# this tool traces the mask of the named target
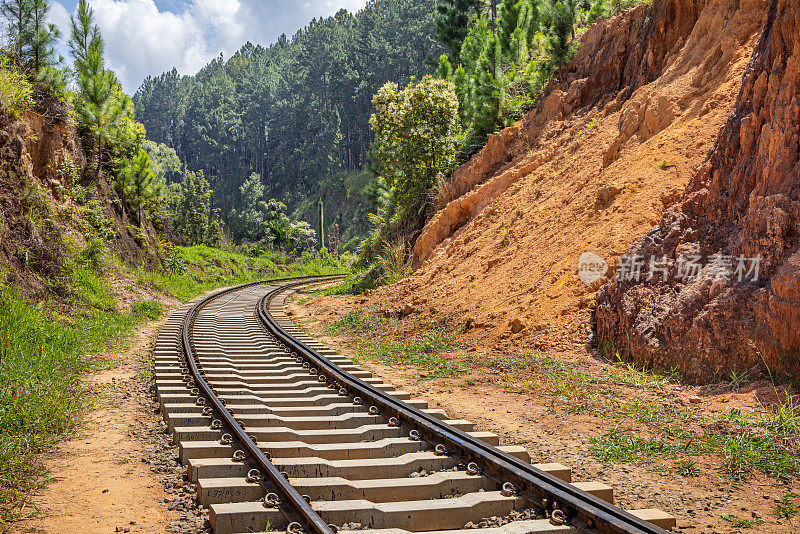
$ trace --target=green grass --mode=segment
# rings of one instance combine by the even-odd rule
[[[122,338],[140,319],[136,314],[122,314],[87,308],[67,318],[52,317],[45,311],[47,303],[33,304],[12,288],[2,287],[0,291],[0,523],[16,515],[15,507],[25,495],[45,482],[45,474],[39,454],[70,433],[74,428],[78,417],[86,407],[86,396],[80,378],[98,364],[92,355]]]
[[[73,303],[81,307],[89,307],[104,311],[111,312],[116,311],[116,302],[110,289],[103,278],[94,270],[89,267],[78,264],[74,264],[69,267],[70,273],[70,288]]]
[[[137,301],[132,306],[132,312],[137,315],[145,317],[151,320],[157,320],[164,314],[165,310],[163,306],[159,302],[151,300],[147,300],[145,301]]]
[[[590,453],[601,462],[608,463],[636,463],[648,461],[657,458],[672,456],[675,452],[674,446],[660,439],[646,439],[623,432],[615,428],[601,437],[592,439]]]
[[[694,460],[689,459],[679,461],[676,466],[676,470],[678,474],[684,477],[695,477],[699,475],[700,471],[696,464]]]
[[[755,471],[780,479],[787,480],[800,474],[800,459],[797,455],[797,450],[771,435],[758,432],[740,431],[733,433],[710,433],[705,437],[704,444],[707,449],[720,455],[723,459],[723,469],[734,481],[747,481]]]
[[[362,308],[357,308],[344,314],[340,319],[324,328],[325,333],[336,334],[343,333],[365,335],[375,335],[384,332],[386,328],[390,323],[389,319],[369,313]]]
[[[757,518],[740,518],[736,516],[732,515],[723,515],[722,519],[730,523],[733,528],[751,528],[757,525],[764,523],[764,520]]]
[[[734,482],[747,481],[756,472],[781,480],[788,480],[800,476],[800,452],[798,428],[794,408],[776,407],[773,412],[765,414],[744,414],[734,411],[712,417],[703,417],[699,412],[689,409],[678,410],[672,406],[663,407],[649,401],[635,401],[620,406],[619,413],[646,425],[659,439],[642,440],[631,431],[625,432],[615,429],[594,441],[590,452],[596,457],[607,462],[626,462],[641,461],[649,456],[676,457],[689,455],[712,454],[721,459],[720,469]],[[676,471],[683,476],[696,476],[697,467],[693,460],[684,458],[677,463]],[[687,427],[689,422],[701,425],[702,431]]]
[[[342,273],[344,269],[338,260],[329,255],[314,252],[305,254],[301,259],[293,260],[281,253],[271,252],[259,257],[251,257],[223,250],[200,245],[191,247],[174,247],[167,261],[167,267],[155,271],[139,270],[137,276],[140,284],[147,285],[176,297],[181,301],[186,302],[206,291],[223,286],[241,284],[268,279],[297,276],[305,276]]]
[[[649,370],[643,367],[640,367],[633,363],[624,361],[618,357],[615,363],[607,368],[607,378],[609,382],[620,385],[641,389],[658,389],[662,388],[677,378],[677,374],[675,370],[670,370],[666,372],[662,372],[655,370]]]
[[[430,379],[455,376],[460,373],[458,365],[445,357],[440,353],[452,347],[453,333],[443,329],[435,329],[424,333],[399,339],[393,338],[379,338],[368,340],[361,344],[359,351],[362,356],[367,359],[415,367],[432,372],[425,376]]]
[[[374,278],[376,271],[362,270],[351,271],[341,283],[326,289],[321,292],[322,295],[354,295],[363,293],[366,289],[371,289],[382,284],[382,281]],[[345,263],[352,263],[355,258],[347,257],[343,259]]]
[[[773,513],[780,519],[791,520],[798,513],[798,509],[793,500],[798,495],[789,493],[783,496],[773,507]]]
[[[357,308],[346,313],[338,320],[325,327],[324,332],[330,334],[348,334],[358,337],[357,355],[359,359],[391,363],[414,367],[430,372],[424,376],[429,379],[455,376],[461,372],[458,365],[445,357],[441,353],[451,348],[454,335],[450,330],[443,328],[435,328],[424,333],[406,337],[397,337],[390,334],[389,329],[394,320],[372,314],[362,308]]]

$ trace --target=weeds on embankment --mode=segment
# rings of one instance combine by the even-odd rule
[[[362,309],[356,309],[345,314],[337,321],[324,329],[328,333],[346,333],[358,337],[356,357],[374,361],[415,367],[428,372],[423,376],[430,379],[456,376],[461,372],[457,364],[442,354],[453,347],[454,332],[444,328],[434,328],[423,333],[410,336],[396,337],[391,335],[390,330],[392,320],[371,314]]]

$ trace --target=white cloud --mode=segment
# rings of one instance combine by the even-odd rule
[[[290,36],[298,29],[306,25],[312,18],[331,15],[342,7],[354,11],[362,7],[366,0],[312,0],[304,4],[283,0],[189,0],[179,12],[160,10],[153,0],[89,0],[105,40],[109,67],[116,71],[126,90],[133,93],[146,75],[156,75],[175,66],[181,74],[193,74],[222,52],[227,58],[247,41],[264,44],[272,43],[282,32]],[[61,3],[54,2],[50,19],[61,28],[64,40],[69,36],[69,16]]]

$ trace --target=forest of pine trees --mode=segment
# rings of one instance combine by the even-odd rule
[[[137,118],[146,127],[148,139],[173,147],[181,161],[191,169],[203,171],[214,191],[214,203],[228,224],[232,210],[247,209],[241,187],[256,172],[264,184],[264,200],[275,198],[286,204],[293,214],[318,228],[318,200],[325,200],[326,228],[340,227],[342,243],[355,247],[368,230],[367,213],[373,209],[360,193],[372,178],[364,171],[373,137],[368,124],[375,92],[389,80],[405,86],[412,76],[420,77],[433,72],[435,65],[425,58],[438,56],[445,50],[435,39],[435,15],[431,2],[416,0],[371,0],[357,15],[341,10],[331,18],[316,19],[290,38],[284,36],[268,47],[247,43],[232,58],[214,60],[194,77],[181,76],[174,70],[145,80],[134,96]]]

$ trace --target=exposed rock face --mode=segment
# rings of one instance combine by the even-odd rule
[[[688,378],[702,380],[734,370],[765,369],[800,377],[800,0],[771,0],[765,27],[746,71],[737,102],[706,163],[695,174],[679,204],[667,210],[659,224],[634,244],[627,255],[648,258],[665,256],[677,262],[682,256],[700,255],[705,266],[696,280],[680,276],[677,263],[670,267],[666,282],[658,275],[651,281],[613,280],[598,293],[597,316],[598,337],[636,360],[665,367],[677,365]],[[740,282],[736,273],[740,258],[754,258],[760,256],[758,279],[753,271]],[[730,280],[712,266],[719,253],[730,258]],[[746,268],[749,272],[754,262],[747,259]]]

